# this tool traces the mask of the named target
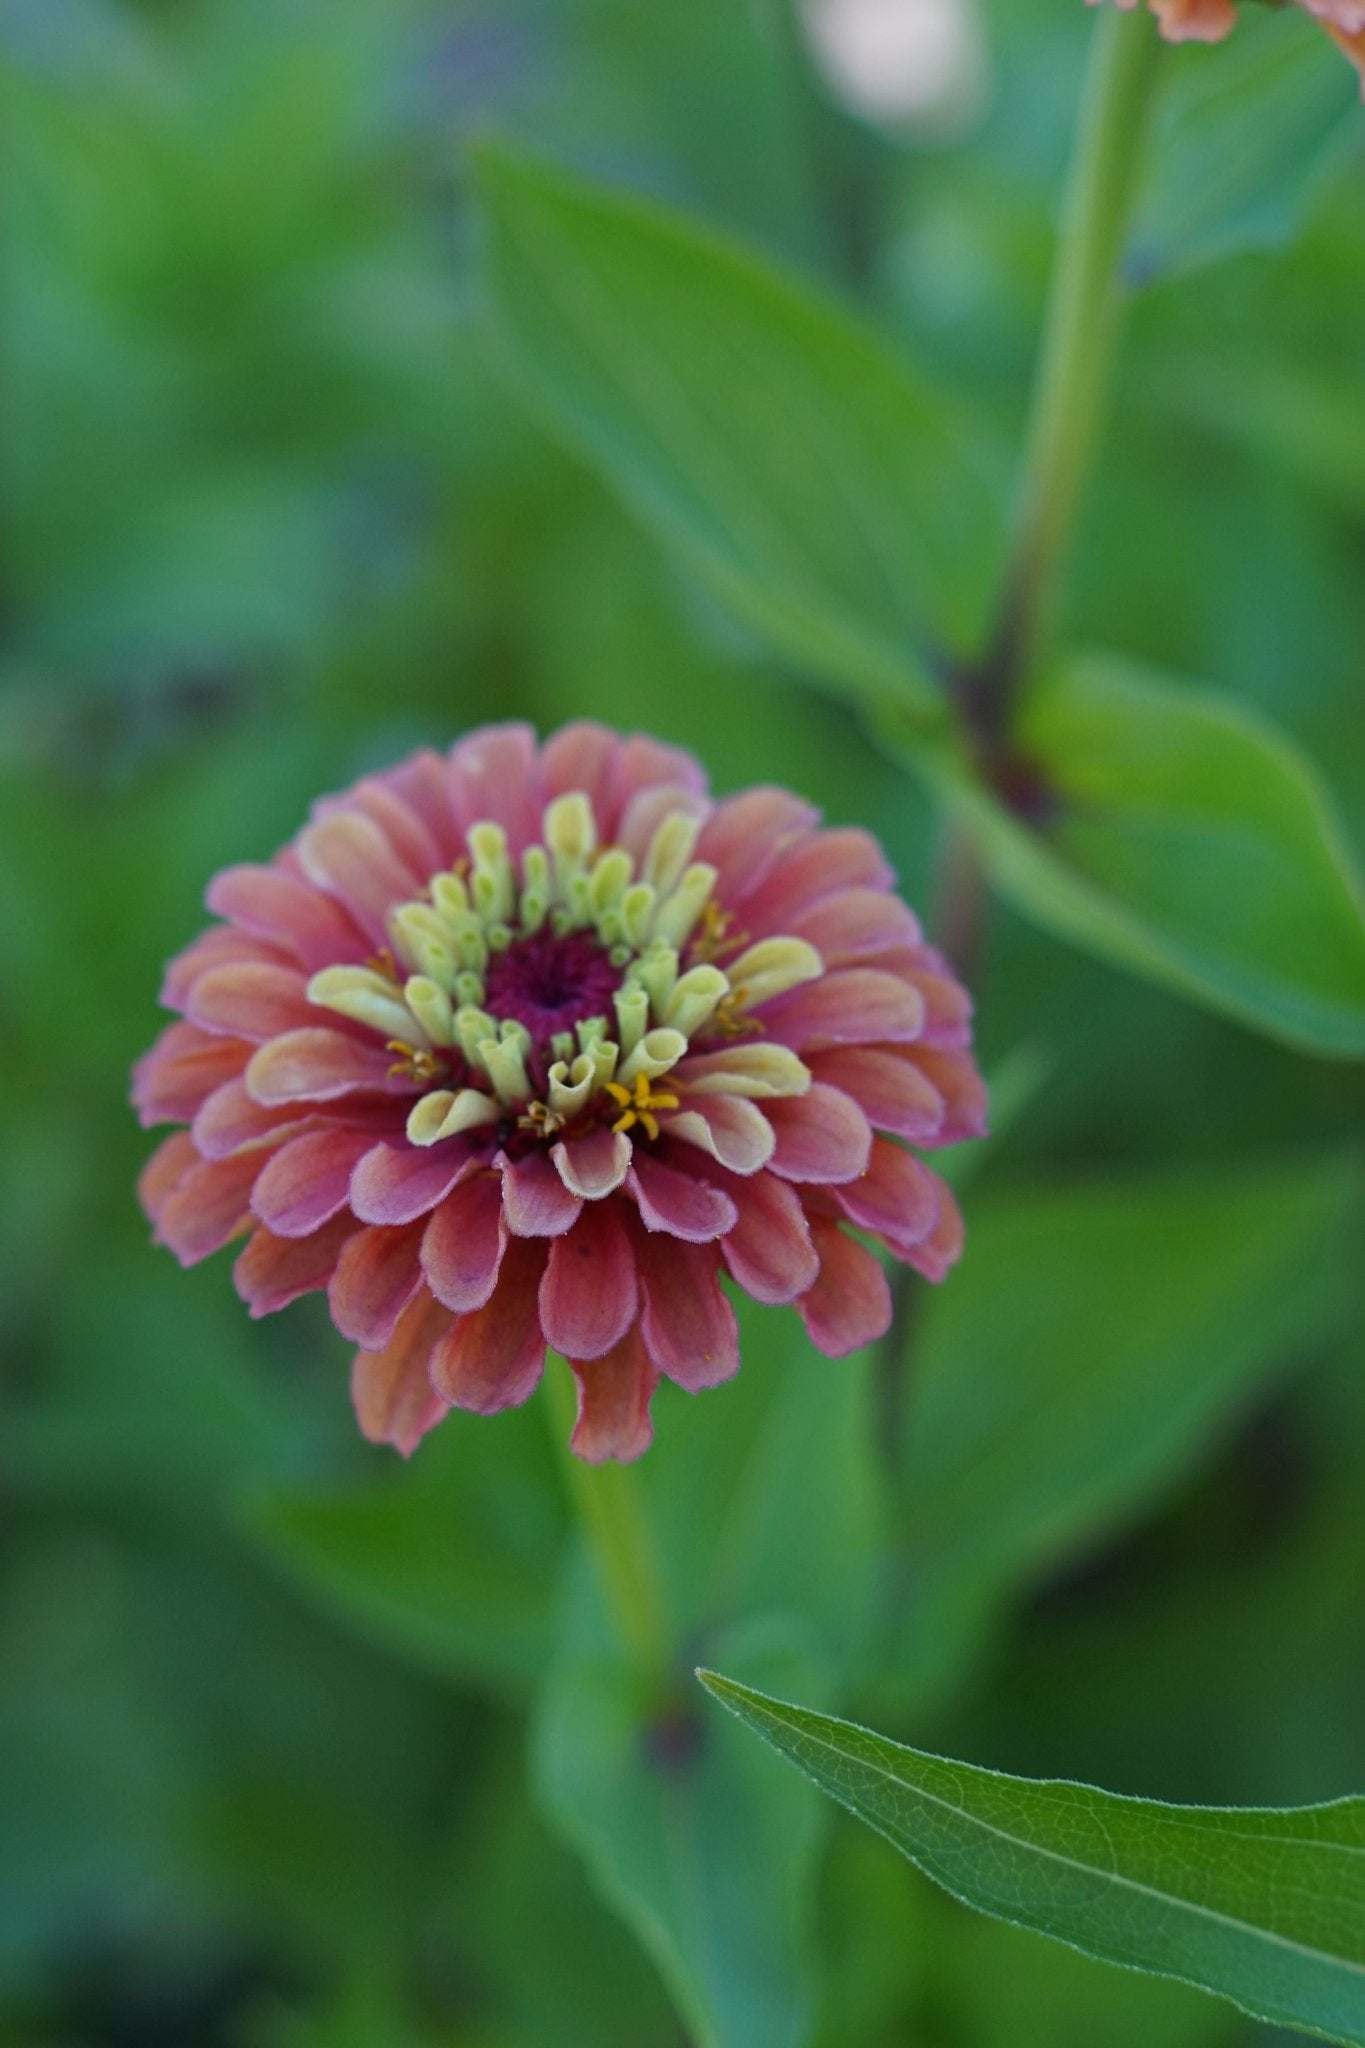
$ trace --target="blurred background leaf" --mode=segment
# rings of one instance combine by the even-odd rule
[[[1360,160],[1360,141],[1352,81],[1325,40],[1302,36],[1290,18],[1268,15],[1249,18],[1217,67],[1178,58],[1179,72],[1164,94],[1145,195],[1134,230],[1132,262],[1138,274],[1179,271],[1255,249],[1274,249],[1292,239],[1322,187]]]
[[[948,800],[962,805],[993,880],[1019,907],[1062,935],[1306,1050],[1357,1058],[1365,1047],[1365,883],[1315,768],[1272,725],[1225,694],[1165,683],[1111,657],[1093,656],[1064,667],[1031,690],[1020,716],[1018,777],[1035,832],[949,767],[944,777]]]
[[[991,501],[965,450],[945,424],[946,405],[833,307],[729,246],[630,200],[602,193],[526,160],[484,151],[478,161],[489,221],[488,281],[497,338],[550,418],[615,481],[627,500],[737,613],[783,653],[858,699],[903,705],[919,720],[934,716],[933,686],[924,663],[977,622],[993,559]]]
[[[1321,1353],[1361,1304],[1346,1250],[1361,1228],[1361,1176],[1354,1158],[1340,1158],[1019,1190],[974,1202],[974,1256],[985,1276],[976,1290],[946,1290],[928,1302],[907,1369],[915,1376],[903,1451],[904,1512],[895,1632],[886,1643],[882,1698],[904,1701],[917,1685],[950,1683],[1004,1599],[1049,1569],[1097,1547],[1153,1497],[1159,1498],[1263,1393],[1267,1381]]]

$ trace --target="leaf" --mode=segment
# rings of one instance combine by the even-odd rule
[[[385,1646],[448,1678],[519,1697],[539,1672],[550,1635],[562,1525],[557,1478],[551,1468],[542,1417],[532,1411],[520,1411],[495,1419],[449,1415],[411,1464],[388,1471],[380,1482],[343,1489],[299,1486],[256,1490],[241,1503],[240,1518],[254,1539],[301,1589]]]
[[[1267,1372],[1331,1332],[1344,1314],[1345,1253],[1359,1212],[1360,1176],[1353,1159],[1332,1157],[1025,1188],[974,1203],[968,1266],[959,1285],[939,1291],[926,1303],[916,1359],[917,1389],[906,1449],[910,1525],[927,1557],[1027,1576],[1117,1521],[1156,1484],[1170,1479]]]
[[[1023,913],[1058,935],[1305,1051],[1341,1058],[1365,1054],[1365,891],[1326,790],[1310,762],[1264,717],[1221,693],[1169,683],[1114,657],[1095,655],[1054,674],[1029,694],[1018,737],[1024,758],[1053,797],[1054,813],[1031,829],[962,777],[947,786],[975,828],[981,853],[998,888]]]
[[[1177,60],[1164,95],[1157,136],[1150,154],[1152,172],[1132,240],[1134,267],[1140,275],[1186,270],[1252,249],[1270,249],[1288,241],[1333,170],[1343,163],[1355,138],[1358,96],[1350,70],[1323,36],[1309,31],[1300,16],[1248,17],[1216,65],[1201,61],[1202,52]]]
[[[1026,1780],[937,1757],[890,1741],[849,1723],[765,1696],[710,1671],[697,1674],[712,1694],[835,1798],[889,1839],[934,1880],[980,1911],[1057,1938],[1103,1960],[1179,1979],[1228,1998],[1255,2017],[1351,2044],[1365,2044],[1365,1798],[1294,1809],[1181,1807],[1121,1796],[1066,1781]]]
[[[476,161],[487,226],[485,275],[498,341],[531,398],[731,609],[782,654],[868,704],[894,705],[921,721],[944,713],[924,663],[930,649],[961,638],[978,622],[998,524],[997,505],[948,424],[944,402],[847,314],[726,240],[638,198],[618,196],[506,151],[484,147]]]
[[[895,1671],[957,1656],[959,1631],[971,1637],[1004,1597],[1117,1529],[1156,1494],[1172,1487],[1267,1381],[1336,1328],[1348,1305],[1349,1245],[1358,1226],[1360,1178],[1353,1159],[1331,1158],[1028,1188],[974,1201],[967,1262],[959,1279],[927,1300],[918,1335],[903,1467],[903,1540],[911,1589]]]

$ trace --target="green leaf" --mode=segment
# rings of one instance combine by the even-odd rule
[[[486,218],[486,277],[498,341],[531,397],[713,591],[780,653],[868,704],[895,705],[921,721],[944,711],[924,664],[931,649],[962,638],[978,623],[998,521],[997,506],[948,423],[943,400],[841,310],[722,238],[639,199],[615,195],[506,151],[484,148],[476,159]]]
[[[374,1462],[390,1467],[375,1483],[346,1488],[299,1485],[255,1490],[240,1506],[242,1523],[275,1564],[306,1593],[376,1641],[442,1676],[518,1697],[538,1674],[550,1636],[563,1518],[542,1419],[532,1411],[516,1411],[504,1417],[476,1419],[452,1413],[406,1467],[380,1453]]]
[[[1018,734],[1024,757],[1053,796],[1053,813],[1031,829],[963,778],[948,784],[976,828],[981,852],[999,889],[1021,912],[1065,938],[1300,1049],[1338,1058],[1365,1054],[1365,892],[1326,790],[1311,763],[1268,720],[1226,695],[1170,683],[1116,658],[1095,655],[1051,676],[1029,694]]]
[[[974,1200],[967,1262],[958,1281],[929,1298],[918,1333],[904,1459],[902,1536],[911,1591],[898,1650],[898,1677],[937,1658],[949,1664],[1004,1598],[1113,1532],[1162,1490],[1171,1488],[1266,1383],[1334,1331],[1348,1309],[1349,1246],[1358,1227],[1360,1176],[1353,1159],[1333,1158],[1034,1187]]]
[[[1365,2045],[1365,1798],[1295,1809],[1183,1807],[1130,1798],[1069,1782],[1024,1779],[954,1762],[901,1745],[851,1724],[767,1696],[704,1670],[698,1674],[710,1692],[826,1791],[887,1837],[935,1881],[980,1911],[1054,1937],[1101,1959],[1175,1978],[1228,1998],[1258,2019],[1295,2026],[1333,2041]]]
[[[1162,102],[1158,131],[1150,156],[1152,171],[1132,240],[1134,264],[1141,275],[1184,270],[1252,249],[1272,248],[1288,241],[1333,170],[1342,164],[1355,138],[1359,99],[1351,72],[1324,37],[1309,30],[1299,15],[1249,15],[1216,64],[1206,63],[1198,51],[1177,59]]]

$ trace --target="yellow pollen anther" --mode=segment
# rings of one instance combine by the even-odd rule
[[[437,1055],[428,1049],[420,1048],[400,1039],[387,1040],[385,1049],[399,1056],[387,1071],[390,1078],[402,1077],[427,1086],[441,1077],[442,1065]]]
[[[623,1113],[611,1126],[613,1133],[629,1132],[638,1122],[652,1142],[659,1138],[659,1126],[654,1111],[678,1108],[680,1097],[669,1091],[654,1091],[647,1076],[640,1073],[631,1089],[611,1080],[605,1084],[606,1091],[622,1108]]]
[[[747,992],[742,986],[732,990],[723,997],[712,1013],[709,1028],[731,1038],[762,1033],[763,1025],[757,1020],[740,1014]]]
[[[564,1127],[565,1119],[544,1102],[534,1100],[517,1120],[517,1128],[539,1137],[551,1137]]]
[[[748,943],[748,935],[742,931],[733,933],[734,914],[718,906],[714,899],[709,899],[702,909],[698,930],[692,939],[689,950],[690,957],[702,962],[714,962],[722,953],[733,952]]]
[[[383,946],[370,955],[363,965],[398,986],[402,981],[393,952],[389,947]]]

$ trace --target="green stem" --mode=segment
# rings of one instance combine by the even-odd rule
[[[1151,111],[1160,45],[1150,18],[1109,6],[1096,24],[1064,202],[1031,406],[1014,538],[994,639],[981,664],[961,677],[962,701],[988,772],[1008,760],[1011,715],[1018,686],[1027,674],[1075,521],[1107,394],[1122,301],[1120,272]],[[986,901],[984,878],[969,833],[949,819],[939,862],[935,935],[959,973],[970,980],[979,955]],[[911,1275],[896,1275],[893,1321],[879,1352],[879,1437],[894,1480],[898,1470],[920,1290]]]
[[[1003,736],[1017,685],[1028,670],[1075,522],[1107,395],[1122,302],[1120,269],[1137,188],[1160,50],[1154,25],[1144,11],[1128,14],[1108,5],[1096,24],[1063,207],[1030,414],[1014,542],[994,646],[985,668],[981,711],[995,739]]]
[[[572,1369],[554,1359],[547,1366],[548,1410],[569,1493],[590,1550],[621,1649],[632,1668],[645,1705],[655,1706],[667,1696],[672,1662],[671,1637],[663,1584],[634,1467],[611,1463],[591,1466],[575,1456],[567,1443],[576,1417]]]

